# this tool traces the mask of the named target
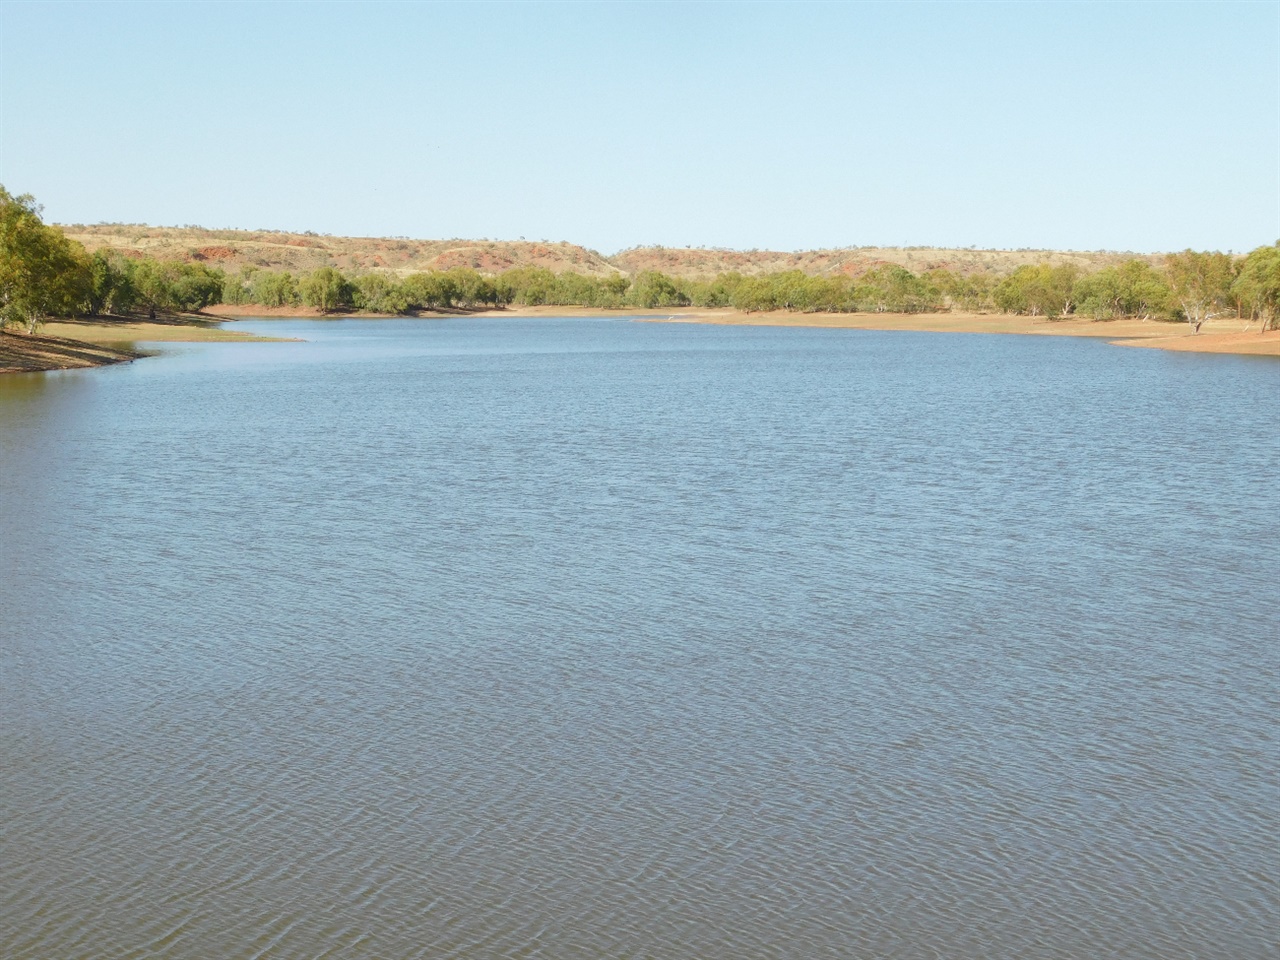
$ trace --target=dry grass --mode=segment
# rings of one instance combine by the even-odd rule
[[[516,266],[543,266],[555,272],[570,271],[593,276],[609,276],[618,271],[598,253],[570,243],[473,240],[412,240],[396,238],[354,238],[258,231],[242,231],[132,225],[61,225],[63,232],[90,250],[113,249],[128,255],[202,262],[234,272],[243,265],[302,273],[328,265],[346,271],[383,270],[403,275],[422,271],[469,267],[485,273],[499,273]]]
[[[233,271],[244,265],[299,273],[330,265],[347,271],[384,270],[403,275],[419,271],[469,267],[491,275],[519,266],[545,267],[556,273],[568,271],[600,277],[621,272],[630,275],[649,269],[680,277],[705,277],[732,270],[750,275],[795,269],[811,275],[859,275],[878,265],[897,264],[918,273],[941,266],[961,273],[1003,275],[1022,265],[1046,262],[1053,264],[1072,263],[1089,272],[1136,256],[1156,262],[1160,255],[1102,251],[986,250],[914,247],[862,247],[796,252],[655,247],[637,247],[608,258],[583,246],[562,242],[474,240],[412,240],[400,238],[351,238],[263,231],[117,225],[63,225],[62,231],[92,251],[106,247],[130,255],[203,262]]]
[[[714,250],[650,247],[623,251],[610,259],[611,263],[632,276],[643,270],[654,270],[680,277],[708,277],[727,272],[755,275],[796,269],[808,275],[823,276],[845,275],[856,277],[878,266],[891,265],[901,266],[917,274],[930,270],[944,268],[964,275],[983,274],[1003,276],[1020,266],[1047,263],[1054,265],[1073,264],[1087,273],[1137,257],[1156,264],[1163,255],[1099,251],[989,250],[936,248],[864,247],[795,252]]]

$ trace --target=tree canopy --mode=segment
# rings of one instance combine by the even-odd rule
[[[1280,242],[1272,246],[1257,248],[1246,257],[1232,286],[1232,292],[1238,299],[1241,306],[1249,309],[1251,319],[1259,319],[1262,331],[1280,325]]]
[[[37,325],[52,316],[66,316],[75,312],[85,303],[91,289],[90,262],[82,246],[67,239],[59,230],[46,226],[41,219],[41,209],[30,195],[13,196],[0,185],[0,318],[4,325],[22,325],[31,333]]]

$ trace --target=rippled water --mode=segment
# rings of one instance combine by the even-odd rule
[[[309,343],[165,347],[165,357],[98,371],[0,378],[0,950],[4,958],[402,958],[1271,957],[1280,949],[1280,513],[1279,364],[1265,359],[1163,354],[1066,339],[706,327],[541,319],[267,324]]]

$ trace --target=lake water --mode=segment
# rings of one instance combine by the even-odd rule
[[[92,371],[0,378],[0,957],[25,958],[703,958],[1270,958],[1280,952],[1280,515],[1280,363],[1264,358],[1167,354],[1075,339],[662,325],[608,319],[242,323],[308,343],[163,346],[163,357]]]

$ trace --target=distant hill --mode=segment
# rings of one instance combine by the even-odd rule
[[[1088,272],[1134,257],[1157,262],[1161,255],[1105,252],[868,247],[794,252],[638,247],[607,257],[587,248],[565,242],[466,240],[412,240],[404,238],[358,238],[265,231],[215,230],[196,227],[160,227],[119,224],[61,225],[63,232],[92,251],[105,247],[131,255],[202,262],[232,270],[242,265],[299,273],[330,265],[346,271],[384,270],[403,275],[421,271],[469,267],[490,275],[521,266],[543,267],[557,273],[569,271],[596,277],[653,270],[679,277],[698,277],[733,271],[751,275],[796,269],[810,275],[858,275],[881,264],[897,264],[918,273],[942,267],[964,274],[1007,274],[1020,265],[1039,263],[1075,263]]]
[[[469,267],[485,273],[499,273],[516,266],[538,266],[556,272],[571,271],[587,275],[608,276],[618,271],[597,252],[573,244],[517,241],[415,240],[400,238],[355,238],[263,231],[216,230],[193,227],[163,227],[111,224],[107,225],[60,225],[64,233],[91,251],[104,248],[157,258],[203,262],[233,270],[242,265],[300,273],[331,265],[345,271],[388,270],[402,275],[423,271]]]
[[[1082,252],[1039,250],[988,250],[909,247],[863,247],[795,252],[718,250],[654,247],[627,249],[607,260],[628,275],[650,269],[682,277],[704,276],[735,271],[749,275],[797,269],[808,275],[859,275],[878,266],[898,265],[918,274],[931,269],[945,268],[964,275],[983,273],[1004,275],[1023,265],[1047,262],[1052,264],[1075,263],[1087,272],[1136,257],[1156,263],[1162,255],[1107,252]]]

